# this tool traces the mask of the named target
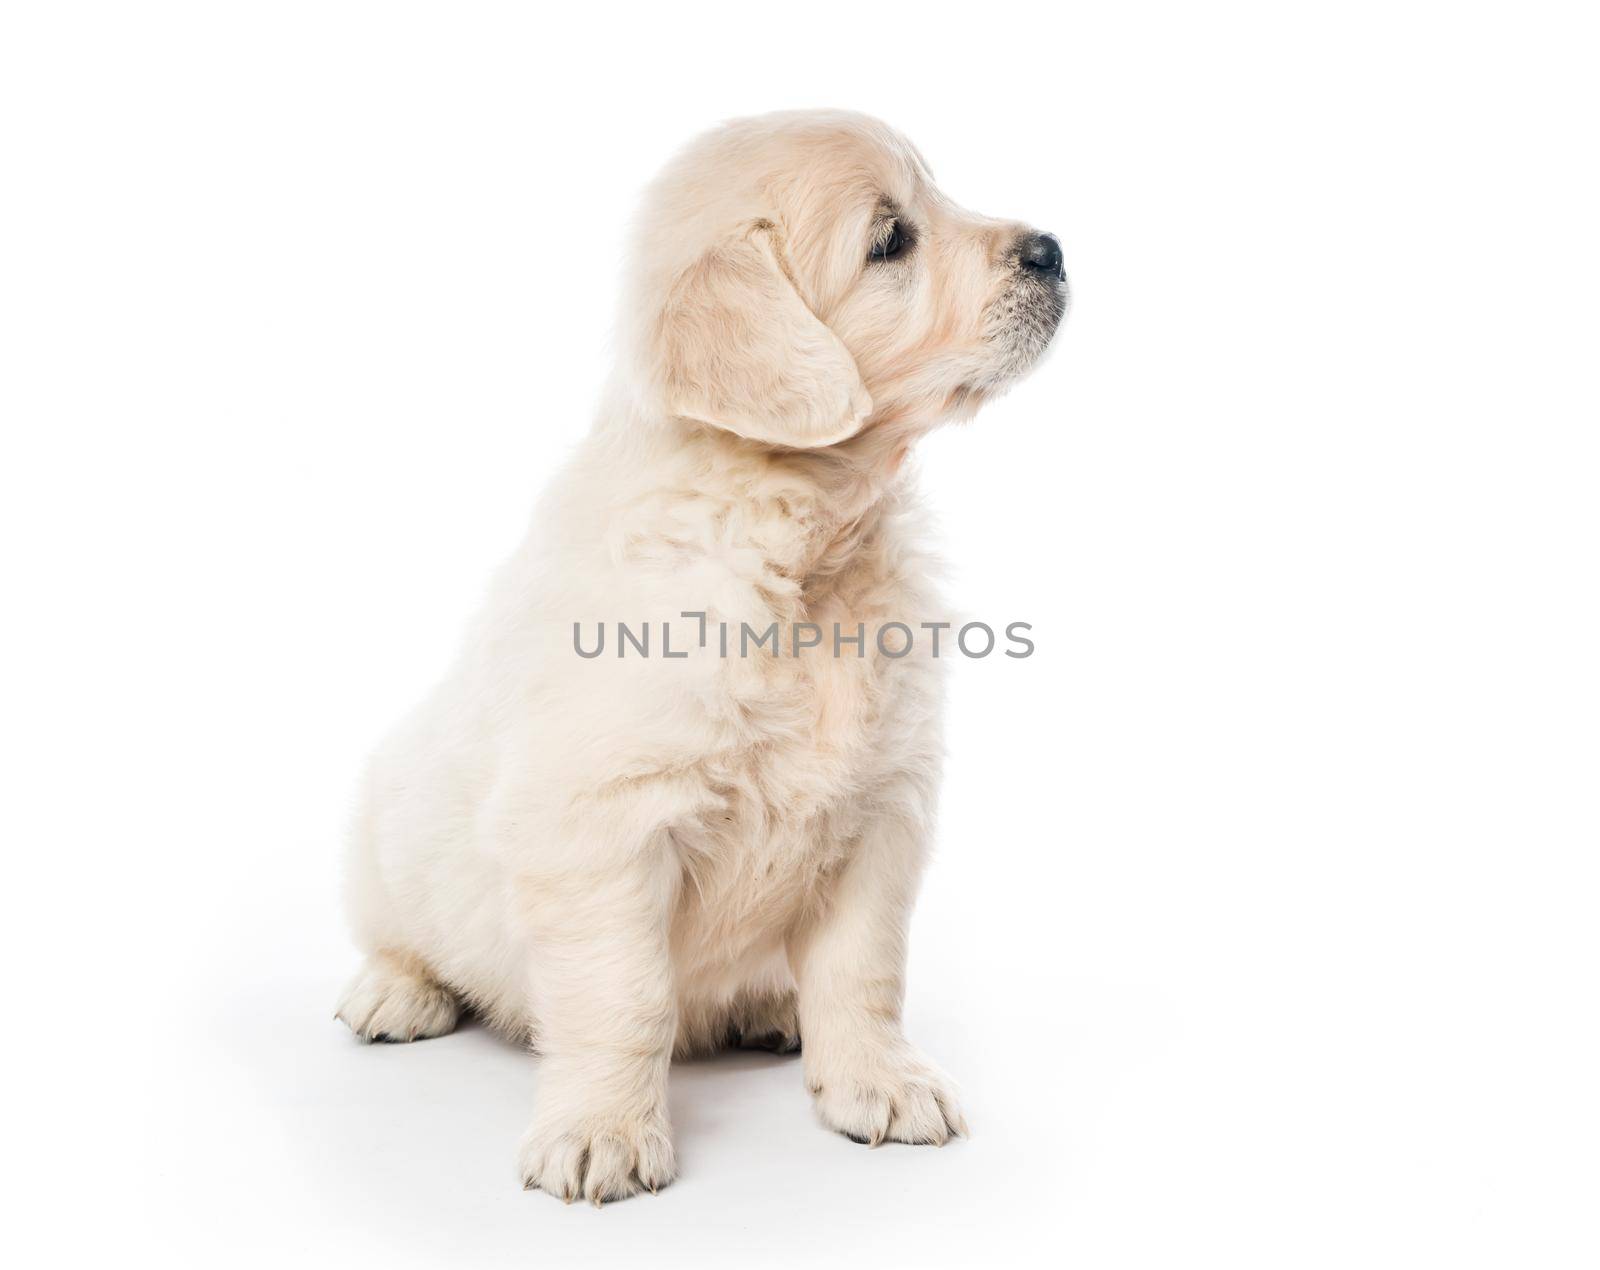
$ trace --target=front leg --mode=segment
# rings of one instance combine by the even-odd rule
[[[814,916],[790,940],[790,960],[798,985],[803,1064],[807,1083],[824,1123],[855,1140],[875,1146],[884,1140],[939,1144],[968,1131],[949,1079],[906,1040],[901,1027],[908,925],[924,854],[922,822],[915,815],[884,813],[860,840]]]
[[[653,1192],[673,1179],[675,1166],[666,1107],[666,1082],[677,1020],[667,939],[678,886],[668,851],[659,846],[653,854],[612,861],[604,871],[583,868],[525,878],[522,890],[530,943],[533,1018],[542,1062],[534,1120],[521,1145],[521,1170],[526,1189],[540,1188],[567,1201],[582,1197],[597,1205],[647,1189]]]

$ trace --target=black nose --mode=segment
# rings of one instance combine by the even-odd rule
[[[1051,234],[1036,233],[1024,236],[1019,245],[1019,256],[1021,264],[1025,267],[1053,277],[1058,280],[1065,279],[1059,241]]]

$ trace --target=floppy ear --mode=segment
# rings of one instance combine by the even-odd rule
[[[669,295],[658,330],[658,353],[668,411],[717,426],[749,439],[802,448],[822,447],[844,440],[859,431],[871,411],[871,402],[851,355],[836,336],[807,308],[788,276],[775,247],[776,227],[758,220],[704,254],[678,278]]]

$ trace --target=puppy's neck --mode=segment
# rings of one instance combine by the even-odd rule
[[[686,528],[704,526],[701,549],[711,553],[756,551],[762,559],[776,599],[786,596],[806,608],[832,591],[881,540],[886,515],[911,478],[908,454],[923,430],[907,419],[881,417],[846,442],[810,451],[756,443],[711,426],[659,415],[619,394],[602,409],[584,461],[596,486],[608,492],[610,529],[636,542],[666,532],[679,548],[702,536]]]
[[[849,440],[821,450],[783,452],[783,459],[808,476],[815,485],[823,504],[843,521],[856,519],[876,506],[898,483],[916,435],[904,427],[875,424]]]
[[[920,432],[895,421],[878,421],[851,440],[819,450],[768,450],[763,457],[792,489],[777,510],[795,531],[787,540],[788,549],[774,554],[772,565],[797,585],[803,607],[809,610],[826,601],[860,567],[871,568],[870,556],[882,546],[886,520],[913,478],[906,460]]]
[[[885,509],[908,477],[906,461],[914,438],[901,429],[873,427],[846,442],[817,450],[790,449],[753,443],[716,429],[687,425],[686,451],[698,456],[693,465],[700,495],[727,498],[731,528],[764,555],[771,570],[795,587],[808,606],[830,591],[837,576],[847,572],[862,550],[877,541]]]

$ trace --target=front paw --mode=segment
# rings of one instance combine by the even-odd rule
[[[967,1136],[968,1128],[949,1078],[908,1045],[886,1051],[862,1050],[807,1071],[807,1082],[815,1098],[818,1113],[825,1124],[856,1141],[877,1147],[883,1141],[942,1145],[953,1136]]]
[[[521,1145],[520,1160],[524,1189],[541,1189],[568,1202],[581,1197],[596,1205],[633,1195],[642,1189],[656,1192],[675,1177],[675,1160],[666,1116],[657,1109],[644,1110],[576,1111],[565,1109],[537,1116]]]

